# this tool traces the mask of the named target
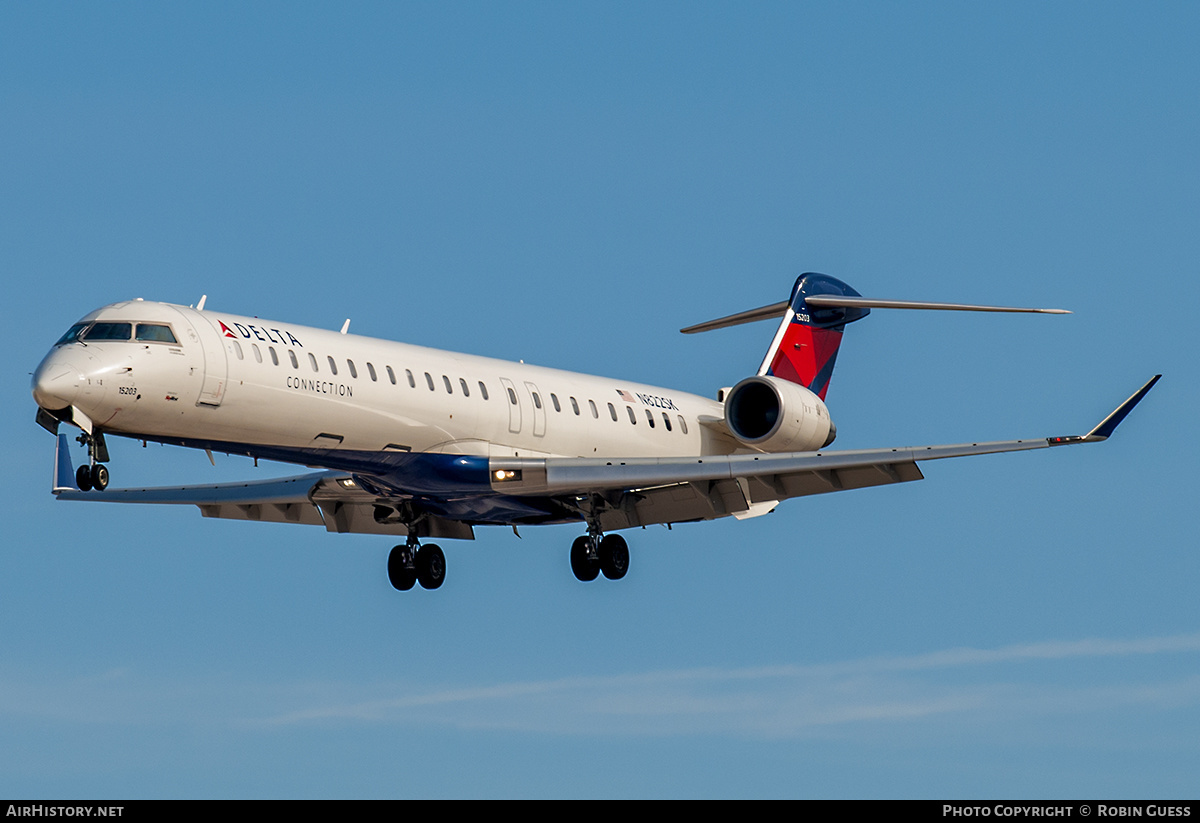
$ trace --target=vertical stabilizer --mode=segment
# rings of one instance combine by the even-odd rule
[[[769,375],[804,386],[824,400],[835,363],[845,325],[869,315],[870,308],[838,306],[809,306],[805,299],[816,295],[861,296],[853,288],[831,276],[817,273],[804,273],[796,280],[786,313],[759,370],[758,375]]]

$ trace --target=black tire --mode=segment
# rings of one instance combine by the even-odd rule
[[[430,590],[438,589],[444,581],[446,573],[446,564],[443,551],[435,544],[426,544],[418,549],[416,558],[417,578],[423,588]]]
[[[600,568],[607,579],[618,580],[626,575],[629,565],[629,553],[627,544],[624,538],[616,534],[605,536],[600,544],[599,553]]]
[[[412,589],[417,579],[416,571],[411,565],[407,546],[398,545],[393,548],[389,555],[387,566],[389,580],[395,589],[405,591]]]
[[[75,480],[80,491],[86,492],[92,490],[92,478],[91,467],[87,465],[80,465],[76,471]]]
[[[109,483],[110,475],[106,466],[98,463],[92,467],[91,474],[92,485],[96,491],[104,491],[107,487]]]
[[[571,547],[570,558],[572,570],[577,579],[583,582],[588,582],[596,579],[600,570],[598,559],[589,557],[590,537],[582,536],[575,539]]]

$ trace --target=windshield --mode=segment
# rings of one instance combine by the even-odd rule
[[[112,323],[100,322],[95,324],[84,334],[83,339],[87,341],[114,340],[130,340],[132,335],[132,323]]]
[[[84,330],[88,327],[89,323],[83,322],[73,325],[55,344],[55,346],[64,345],[77,342]]]
[[[139,341],[146,341],[161,342],[177,344],[177,340],[170,327],[163,324],[158,324],[138,323],[135,340]]]

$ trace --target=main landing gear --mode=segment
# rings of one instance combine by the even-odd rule
[[[406,545],[396,545],[389,554],[387,567],[389,580],[395,589],[405,591],[412,589],[415,583],[419,582],[422,587],[430,590],[439,588],[445,580],[446,564],[444,554],[437,544],[420,545],[415,535],[410,533]]]
[[[92,490],[103,491],[107,488],[110,479],[109,470],[101,461],[107,461],[108,455],[106,444],[101,433],[97,432],[95,435],[81,434],[77,440],[88,447],[89,463],[77,468],[75,478],[77,487],[84,492]]]
[[[589,529],[589,534],[576,538],[571,547],[570,558],[572,570],[577,579],[584,582],[592,581],[602,572],[607,579],[616,580],[623,578],[628,571],[629,563],[629,553],[627,544],[624,538],[616,534],[602,536],[599,531]]]

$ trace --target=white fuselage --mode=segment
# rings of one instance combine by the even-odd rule
[[[747,450],[712,423],[723,418],[723,405],[712,399],[652,386],[288,324],[160,303],[133,301],[105,306],[80,321],[169,324],[177,342],[131,339],[89,340],[54,347],[34,375],[34,394],[43,409],[73,408],[76,422],[116,434],[199,444],[241,444],[302,450],[403,451],[492,456],[680,456]]]

